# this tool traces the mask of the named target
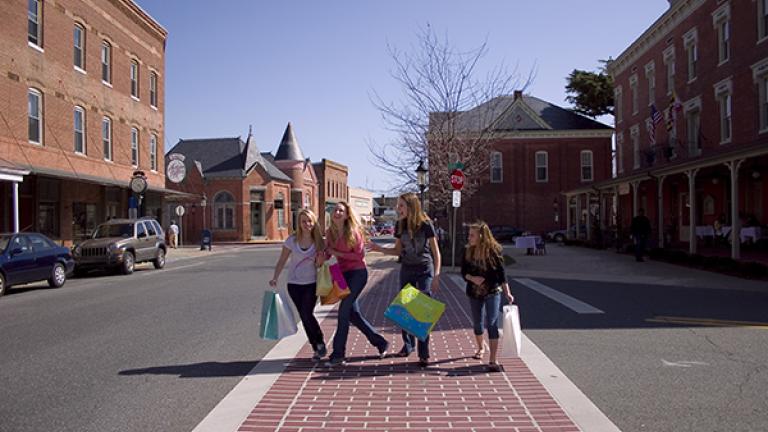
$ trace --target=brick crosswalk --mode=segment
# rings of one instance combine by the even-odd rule
[[[469,306],[462,288],[444,277],[441,282],[441,292],[435,297],[448,304],[445,313],[432,333],[430,349],[430,367],[420,369],[415,353],[409,358],[388,357],[382,360],[377,357],[377,352],[357,330],[350,330],[348,345],[348,364],[330,369],[311,360],[311,350],[307,344],[303,347],[239,428],[240,432],[282,431],[287,432],[321,431],[328,432],[378,431],[447,431],[579,432],[578,428],[519,358],[499,358],[504,369],[503,373],[490,373],[482,361],[473,359],[475,344],[469,317]],[[399,289],[397,269],[386,268],[370,270],[369,284],[360,300],[363,315],[390,341],[390,350],[396,352],[402,345],[400,330],[383,317],[384,310]],[[333,313],[321,324],[327,339],[334,333],[336,321]]]

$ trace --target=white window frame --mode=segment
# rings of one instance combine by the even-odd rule
[[[720,145],[732,142],[733,128],[732,114],[733,104],[733,96],[732,98],[733,88],[732,80],[730,77],[719,82],[714,85],[714,95],[718,105],[718,114],[720,133]]]
[[[79,23],[75,23],[73,30],[73,65],[75,69],[81,72],[85,72],[86,68],[85,58],[86,42],[86,36],[85,27]],[[79,47],[78,45],[77,34],[79,30],[80,36]]]
[[[701,97],[697,96],[684,103],[683,108],[686,132],[687,147],[689,156],[693,157],[700,156],[702,152],[701,127],[701,116],[702,110]],[[691,128],[691,117],[693,114],[697,114],[697,128]],[[691,130],[696,129],[695,132]]]
[[[28,43],[31,47],[36,48],[42,51],[43,45],[43,25],[42,20],[43,10],[43,2],[40,0],[28,0],[27,17]],[[36,26],[36,31],[34,35],[31,33],[29,28],[32,23]],[[34,11],[28,6],[35,4]]]
[[[731,37],[730,10],[730,3],[728,1],[712,13],[713,25],[717,38],[718,66],[719,66],[727,62],[731,56],[731,46],[730,41]]]
[[[751,66],[754,82],[758,90],[758,104],[759,120],[758,125],[760,134],[768,132],[768,57],[766,57]]]
[[[154,134],[150,134],[150,167],[151,171],[156,172],[157,170],[157,136]]]
[[[672,95],[675,85],[676,62],[675,61],[675,48],[673,44],[664,50],[663,55],[663,60],[665,67],[666,71],[666,95]]]
[[[112,73],[112,45],[108,41],[104,40],[101,45],[101,73],[102,83],[103,83],[111,87],[112,79],[111,81]]]
[[[768,39],[768,0],[757,0],[757,14],[758,26],[757,45]]]
[[[138,128],[132,127],[130,133],[131,162],[131,165],[135,168],[139,167],[140,157],[139,151],[140,145],[139,147],[140,140]]]
[[[652,61],[645,65],[645,73],[648,86],[648,105],[649,107],[655,104],[656,83],[655,74],[655,63],[656,62]]]
[[[86,110],[80,106],[74,106],[73,115],[74,147],[74,153],[85,155],[87,150],[86,143]],[[78,113],[80,117],[80,130],[78,130]],[[82,147],[78,150],[78,144]],[[78,142],[78,133],[79,135],[80,142]]]
[[[278,229],[285,229],[287,225],[286,212],[286,204],[285,196],[282,192],[278,192],[275,201],[282,201],[282,208],[276,208],[277,218],[277,223]]]
[[[491,151],[490,154],[490,183],[503,183],[503,164],[502,153],[497,151]],[[499,175],[495,176],[496,172]]]
[[[593,152],[590,150],[582,150],[580,154],[581,169],[580,170],[581,182],[590,182],[594,180],[594,163]],[[587,178],[584,174],[585,168],[589,168],[589,175]],[[587,160],[585,160],[585,156],[587,156]]]
[[[158,95],[157,91],[158,75],[155,71],[150,71],[149,83],[150,99],[150,106],[156,109],[158,106]]]
[[[44,100],[42,91],[35,88],[28,88],[28,140],[30,143],[43,146],[44,140],[44,134],[43,136],[44,128]],[[37,140],[34,140],[30,133],[31,129],[31,124],[33,121],[37,121]],[[33,97],[36,101],[36,112],[33,112],[33,106],[32,101]]]
[[[548,151],[535,151],[535,179],[537,183],[547,183],[549,179],[548,176]],[[544,169],[544,177],[540,179],[539,172],[540,169]],[[540,155],[544,156],[543,163],[540,163],[539,158]]]
[[[638,169],[641,167],[640,152],[640,142],[639,138],[640,136],[639,125],[635,125],[630,128],[630,139],[632,143],[633,153],[633,169]]]
[[[130,63],[130,89],[131,97],[139,101],[139,90],[139,62],[133,58]]]
[[[623,161],[623,157],[624,151],[623,147],[624,143],[624,132],[617,134],[616,141],[616,158],[617,174],[620,174],[624,172]]]
[[[632,74],[629,79],[631,96],[631,106],[633,116],[639,112],[639,101],[638,82],[638,78],[637,74]]]
[[[103,117],[101,127],[102,147],[104,160],[109,161],[113,161],[112,146],[112,123],[111,118],[107,117]]]
[[[622,122],[623,118],[623,111],[622,107],[623,101],[623,90],[622,86],[616,86],[614,94],[614,110],[616,122],[618,124]]]
[[[685,49],[688,69],[687,74],[689,84],[690,83],[696,80],[697,76],[698,58],[698,38],[697,29],[693,28],[686,33],[683,37],[683,41]]]
[[[236,229],[235,206],[235,200],[233,195],[228,191],[224,190],[219,192],[214,196],[213,205],[214,228],[220,230],[232,230]],[[225,201],[218,201],[221,196],[226,196],[231,199]],[[226,223],[230,220],[231,216],[231,224]]]

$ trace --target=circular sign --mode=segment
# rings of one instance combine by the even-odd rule
[[[130,187],[135,193],[140,194],[144,193],[147,188],[147,181],[145,177],[140,176],[136,176],[131,179],[130,183]]]
[[[450,180],[451,186],[456,190],[460,190],[464,187],[465,177],[463,173],[460,169],[456,169],[451,173]]]
[[[175,209],[175,211],[176,215],[180,217],[184,216],[185,212],[185,210],[184,206],[180,205],[178,205]]]
[[[184,180],[186,173],[186,168],[184,162],[180,160],[171,160],[168,164],[166,170],[167,179],[174,183],[180,183]]]

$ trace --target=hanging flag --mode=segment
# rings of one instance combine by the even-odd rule
[[[667,130],[670,131],[674,128],[677,118],[677,113],[682,110],[682,104],[678,100],[675,91],[673,90],[670,96],[669,105],[665,113],[666,115],[666,122]]]

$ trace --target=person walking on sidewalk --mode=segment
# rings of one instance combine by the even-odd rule
[[[358,299],[368,281],[368,273],[365,261],[364,235],[360,225],[353,211],[346,202],[340,201],[336,206],[333,212],[330,226],[326,233],[326,253],[335,256],[350,290],[350,294],[342,300],[338,310],[337,329],[333,339],[333,350],[326,365],[331,366],[345,363],[346,344],[351,323],[361,331],[372,345],[378,349],[380,359],[385,357],[389,344],[383,336],[377,332],[361,314]]]
[[[644,261],[643,257],[645,253],[647,242],[652,230],[650,220],[645,215],[644,209],[640,208],[637,215],[631,220],[631,232],[634,242],[634,249],[636,261],[640,262]]]
[[[270,286],[275,287],[279,276],[290,256],[289,271],[287,281],[288,293],[297,309],[309,343],[314,351],[313,360],[319,360],[327,354],[323,333],[314,314],[314,308],[317,302],[316,287],[317,269],[325,260],[323,237],[314,213],[308,209],[302,209],[298,214],[298,225],[297,232],[286,239],[283,245],[282,252],[275,266],[273,277],[269,282]]]
[[[395,246],[391,248],[383,247],[373,242],[369,242],[370,250],[400,257],[401,268],[399,286],[403,287],[409,283],[423,293],[429,296],[439,291],[439,279],[441,264],[441,257],[435,230],[429,218],[422,210],[418,196],[414,193],[406,193],[399,196],[396,206],[396,210],[399,218],[395,234],[396,240]],[[402,331],[402,337],[404,344],[398,355],[406,358],[413,351],[417,344],[417,340],[412,334]],[[429,353],[429,337],[424,341],[418,341],[418,353],[420,366],[424,367],[428,365]]]
[[[482,359],[485,353],[485,347],[483,339],[483,315],[485,315],[485,326],[487,327],[490,349],[489,370],[497,372],[502,369],[496,361],[499,335],[499,321],[502,290],[510,304],[514,300],[506,279],[501,245],[494,238],[487,224],[483,222],[478,222],[470,225],[467,246],[462,254],[461,273],[463,278],[467,281],[466,292],[470,302],[473,324],[477,345],[477,350],[473,358]]]
[[[169,228],[169,235],[170,245],[173,249],[178,248],[178,242],[179,228],[175,221],[176,220],[172,220],[170,225]]]

